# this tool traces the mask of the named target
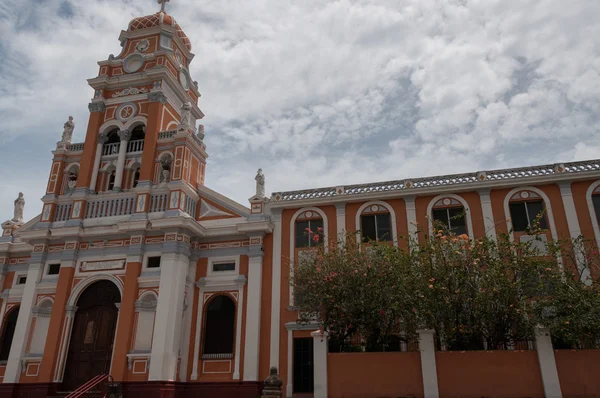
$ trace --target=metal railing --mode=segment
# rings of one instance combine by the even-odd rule
[[[272,193],[273,200],[277,202],[324,198],[338,196],[348,196],[379,192],[402,191],[417,188],[439,187],[461,185],[467,185],[489,181],[508,181],[536,177],[542,177],[563,174],[573,174],[596,171],[600,171],[600,159],[596,160],[546,165],[509,169],[476,172],[463,174],[450,175],[380,182],[313,189]]]
[[[164,211],[168,209],[168,198],[169,194],[167,193],[163,193],[165,194],[157,194],[151,195],[150,202],[149,213],[155,212],[160,212]]]
[[[112,377],[106,373],[102,375],[98,375],[88,381],[66,396],[66,398],[79,398],[84,396],[87,397],[96,397],[103,398],[107,396],[109,392],[109,388],[112,381]]]
[[[66,221],[70,219],[71,212],[72,208],[72,203],[68,203],[70,204],[61,204],[57,205],[55,219],[55,221]]]
[[[90,219],[105,217],[128,215],[133,214],[135,205],[135,197],[126,197],[124,198],[99,199],[88,202],[85,218]]]

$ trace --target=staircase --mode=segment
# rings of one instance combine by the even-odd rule
[[[120,385],[114,384],[111,376],[107,374],[98,375],[83,384],[74,391],[70,392],[58,393],[57,398],[120,398],[122,395],[120,389]]]

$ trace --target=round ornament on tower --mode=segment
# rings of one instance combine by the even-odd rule
[[[117,119],[122,122],[125,122],[133,117],[137,114],[137,106],[133,103],[126,103],[121,105],[117,108],[116,115]]]

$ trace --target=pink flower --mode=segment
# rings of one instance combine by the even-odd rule
[[[429,289],[433,289],[435,287],[433,285],[429,285],[428,287]]]
[[[309,232],[313,232],[308,228],[305,228],[305,231],[311,233]]]
[[[317,229],[320,233],[321,231],[322,233],[323,229],[322,227],[318,227]]]
[[[356,270],[355,268],[354,273],[357,274],[358,272],[357,268]]]
[[[315,243],[318,243],[320,238],[320,237],[318,234],[314,234],[313,238],[312,238]]]
[[[362,275],[366,277],[367,275],[367,273],[365,273]]]
[[[321,268],[317,267],[316,270],[317,272],[321,272]]]

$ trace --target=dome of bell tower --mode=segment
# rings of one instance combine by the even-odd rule
[[[174,18],[163,11],[156,12],[157,13],[132,19],[129,24],[127,30],[131,32],[152,28],[156,26],[165,25],[175,28],[177,34],[189,51],[192,49],[190,40],[179,25]]]

